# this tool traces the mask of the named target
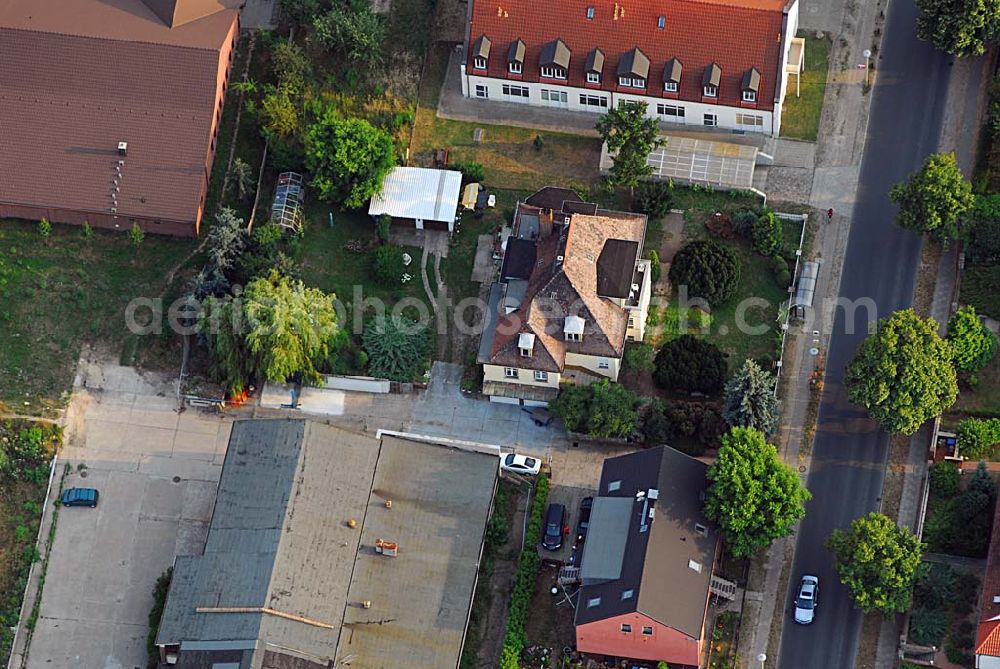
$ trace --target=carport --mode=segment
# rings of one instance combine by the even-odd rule
[[[652,178],[662,181],[670,181],[688,184],[708,185],[719,188],[735,190],[746,190],[752,188],[758,149],[752,146],[687,137],[668,135],[663,137],[665,144],[648,155],[647,162],[653,169]],[[600,169],[603,174],[607,174],[613,163],[605,143],[602,147]]]

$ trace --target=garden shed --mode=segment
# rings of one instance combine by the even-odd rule
[[[395,167],[386,175],[379,193],[372,198],[369,213],[374,219],[386,214],[391,216],[394,224],[410,226],[419,229],[433,229],[453,231],[462,189],[462,175],[459,171],[414,167]]]
[[[805,318],[806,310],[812,307],[817,279],[819,270],[819,263],[815,261],[805,261],[802,266],[802,270],[799,276],[791,306],[792,310],[792,315],[797,318]]]

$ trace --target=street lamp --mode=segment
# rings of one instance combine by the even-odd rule
[[[761,663],[761,669],[764,669],[764,664],[767,658],[767,657],[765,653],[761,653],[757,656],[757,660]]]

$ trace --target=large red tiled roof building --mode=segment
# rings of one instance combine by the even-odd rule
[[[798,24],[798,0],[586,0],[582,2],[555,0],[541,5],[531,0],[471,0],[462,77],[463,93],[469,97],[602,113],[624,101],[645,101],[650,115],[666,122],[777,135],[787,82],[786,61]]]
[[[199,227],[239,22],[239,0],[8,0],[0,4],[0,217],[20,218],[127,229],[135,222],[149,232],[177,235],[196,235]]]

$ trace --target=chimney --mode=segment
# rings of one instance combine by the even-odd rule
[[[395,542],[391,542],[378,538],[375,543],[375,547],[376,553],[389,557],[394,557],[398,556],[398,544]]]
[[[118,144],[118,153],[121,157],[125,157],[127,154],[127,149],[128,145],[126,141],[120,141]]]

